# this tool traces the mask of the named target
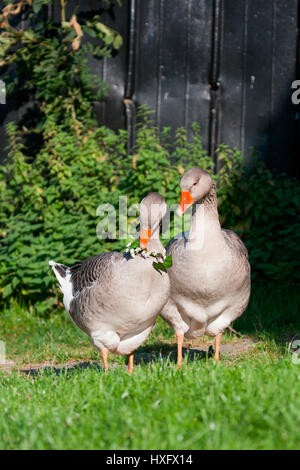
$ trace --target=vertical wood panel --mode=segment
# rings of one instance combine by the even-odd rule
[[[294,132],[294,112],[291,102],[290,86],[296,75],[297,15],[297,0],[282,1],[278,0],[268,0],[263,3],[257,0],[245,0],[238,2],[231,0],[225,0],[224,25],[220,78],[222,86],[221,102],[220,141],[233,146],[239,146],[247,156],[245,161],[249,163],[250,147],[255,147],[263,156],[271,166],[291,172],[292,168]]]
[[[179,0],[164,0],[163,5],[161,53],[160,69],[161,91],[161,107],[158,116],[158,124],[160,128],[169,121],[174,129],[184,125],[185,90],[186,78],[187,40],[188,8],[188,2]]]
[[[190,3],[190,18],[188,32],[187,74],[186,81],[187,98],[185,102],[185,125],[189,131],[193,122],[199,122],[204,145],[207,149],[208,144],[210,91],[209,86],[209,73],[211,61],[212,12],[212,3],[205,0],[192,0]]]
[[[244,53],[245,38],[247,33],[246,29],[247,13],[247,1],[243,0],[236,2],[236,0],[226,0],[224,9],[223,30],[220,69],[221,97],[221,114],[219,122],[220,136],[220,142],[224,143],[231,146],[237,146],[241,148],[242,144],[243,102]]]
[[[76,11],[78,19],[86,19],[95,15],[100,15],[100,20],[108,26],[114,29],[122,35],[124,43],[120,49],[110,58],[102,60],[90,58],[90,65],[92,70],[108,84],[108,95],[104,97],[100,102],[95,102],[95,110],[97,118],[100,124],[105,124],[115,130],[125,127],[125,119],[123,102],[127,63],[128,17],[128,4],[129,0],[122,0],[122,6],[114,5],[108,10],[99,0],[70,0],[67,4],[66,10],[67,20]],[[60,1],[56,1],[53,13],[54,20],[60,22]]]
[[[123,99],[124,99],[127,68],[128,35],[129,11],[129,0],[122,0],[122,6],[115,5],[112,9],[102,14],[101,19],[105,24],[114,29],[123,36],[123,44],[119,50],[115,53],[113,57],[102,60],[98,60],[93,69],[103,78],[104,82],[108,83],[108,95],[104,97],[102,102],[95,103],[96,115],[100,111],[99,121],[115,130],[125,127],[125,119]],[[96,0],[90,1],[95,7],[99,9],[99,1]],[[88,2],[84,1],[83,3],[87,8],[91,8]]]
[[[209,118],[209,103],[210,99],[209,82],[209,72],[211,60],[211,53],[212,3],[205,0],[189,0],[185,1],[175,0],[151,0],[138,3],[137,46],[136,66],[135,99],[137,105],[145,104],[155,111],[153,118],[158,127],[170,126],[174,129],[180,126],[184,126],[190,131],[192,122],[197,120],[200,124],[205,146],[207,145]]]
[[[135,93],[134,98],[137,105],[146,105],[155,112],[152,119],[157,120],[158,80],[160,37],[160,0],[150,0],[146,2],[138,2],[137,22],[136,55]]]
[[[272,80],[272,56],[273,46],[272,42],[273,38],[272,34],[273,30],[273,8],[274,2],[271,0],[266,0],[262,2],[259,0],[251,0],[248,4],[248,18],[246,50],[246,67],[244,80],[245,94],[245,138],[242,148],[243,152],[247,155],[252,147],[265,151],[269,148],[270,142],[271,97],[270,91]],[[250,161],[246,156],[246,162]]]
[[[291,84],[296,76],[297,52],[297,17],[295,13],[297,10],[297,0],[289,0],[281,1],[277,0],[274,15],[274,28],[273,32],[274,38],[273,61],[272,102],[272,116],[270,134],[270,148],[267,156],[269,166],[291,173],[293,168],[293,157],[294,133],[296,132],[295,119],[295,109],[291,101]]]
[[[296,77],[297,31],[298,0],[223,0],[222,43],[220,57],[220,91],[219,142],[239,147],[247,155],[245,163],[250,163],[249,149],[254,146],[261,152],[271,166],[292,172],[293,148],[296,133],[295,118],[295,108],[291,103],[291,83]],[[209,84],[211,65],[213,2],[206,0],[137,0],[136,66],[134,73],[134,100],[137,105],[147,104],[154,112],[153,119],[158,126],[187,127],[190,136],[191,123],[199,121],[205,147],[209,148],[209,111],[211,99]],[[125,43],[113,58],[100,61],[91,59],[92,69],[109,84],[109,96],[95,106],[99,124],[105,124],[114,129],[125,127],[124,97],[127,72],[130,0],[123,0],[122,8],[114,5],[110,11],[102,14],[101,20],[121,33]],[[21,94],[17,93],[6,106],[0,105],[0,134],[2,154],[4,143],[4,123],[22,116]],[[94,0],[70,0],[67,9],[68,16],[76,3],[78,17],[101,12],[101,2]],[[55,19],[60,20],[59,0],[54,10]]]

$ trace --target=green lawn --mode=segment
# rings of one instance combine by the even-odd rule
[[[134,375],[129,376],[124,365],[127,359],[109,355],[112,370],[106,373],[94,367],[64,371],[57,374],[50,370],[31,376],[14,369],[11,373],[0,371],[0,449],[276,449],[300,449],[300,365],[293,363],[286,346],[291,337],[300,332],[299,297],[295,286],[254,286],[250,304],[244,316],[233,325],[235,329],[257,342],[247,353],[238,355],[224,355],[219,365],[208,359],[191,360],[186,357],[182,371],[178,371],[175,363],[164,357],[152,363],[135,365]],[[34,314],[14,305],[0,312],[0,339],[6,341],[7,359],[14,360],[21,369],[25,365],[50,361],[55,363],[88,360],[101,362],[98,351],[92,347],[88,338],[82,333],[60,312],[52,312],[48,318],[41,319]],[[147,343],[141,348],[142,352],[163,352],[176,349],[172,332],[163,322],[159,321]],[[225,335],[224,342],[234,346],[241,340],[235,335]],[[209,342],[208,337],[193,342],[192,347]]]

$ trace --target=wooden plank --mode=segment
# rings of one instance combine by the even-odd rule
[[[271,110],[270,147],[268,154],[268,163],[270,167],[276,168],[292,174],[293,168],[293,157],[294,137],[296,130],[296,125],[295,120],[296,116],[295,109],[291,101],[291,96],[292,92],[291,85],[296,78],[297,52],[297,0],[287,0],[281,1],[277,0],[275,4],[273,34],[273,71],[271,95]]]
[[[203,140],[204,147],[207,148],[208,144],[210,101],[209,74],[209,70],[211,62],[211,46],[212,24],[212,3],[205,0],[192,0],[190,4],[188,29],[187,58],[186,83],[185,116],[185,126],[188,130],[190,135],[191,126],[193,122],[199,122],[200,126],[200,130]]]
[[[220,59],[221,107],[219,118],[219,141],[242,149],[246,155],[245,162],[250,164],[250,148],[255,147],[263,154],[270,166],[292,172],[298,155],[293,161],[293,144],[296,135],[295,110],[291,103],[291,83],[296,77],[297,31],[297,0],[238,0],[223,0],[224,11],[222,29],[223,33]],[[137,3],[137,23],[135,85],[134,101],[138,104],[146,104],[155,111],[154,120],[160,127],[168,125],[174,127],[185,126],[189,132],[193,121],[199,122],[206,147],[208,143],[210,94],[209,79],[211,64],[212,17],[212,3],[205,0],[149,0]],[[100,123],[115,129],[126,126],[123,102],[127,71],[129,20],[129,0],[123,0],[123,7],[114,7],[108,12],[102,14],[102,21],[120,32],[124,40],[123,48],[112,58],[102,61],[91,60],[91,64],[96,73],[109,83],[109,96],[94,106]],[[0,107],[0,137],[3,149],[5,123],[23,114],[19,93],[8,105]],[[78,1],[71,0],[67,6],[67,16],[71,14],[76,3],[78,15],[83,17],[102,12],[101,3],[96,0]],[[60,22],[60,2],[57,0],[54,10],[54,17]]]
[[[159,64],[159,73],[160,91],[158,111],[157,116],[158,126],[169,125],[174,129],[184,125],[184,114],[185,98],[184,94],[185,88],[185,82],[187,42],[188,2],[180,0],[164,0],[162,3],[162,22],[161,33],[162,37],[161,44],[161,56]]]
[[[255,148],[264,155],[267,153],[270,145],[270,133],[271,99],[270,91],[272,80],[272,57],[273,47],[272,43],[273,21],[273,0],[267,0],[263,2],[258,0],[248,0],[247,31],[245,39],[245,54],[244,79],[243,110],[242,149],[245,155],[245,161],[250,164],[251,147]]]
[[[123,101],[125,94],[125,86],[127,69],[128,29],[128,24],[129,0],[122,0],[122,6],[115,5],[114,10],[114,17],[106,14],[104,17],[104,22],[109,26],[117,30],[123,38],[123,44],[119,51],[111,58],[105,60],[104,66],[107,66],[107,70],[104,81],[109,82],[109,94],[107,98],[105,98],[106,107],[104,123],[114,129],[125,128],[125,114]]]
[[[219,119],[219,143],[223,143],[231,146],[241,148],[242,144],[243,101],[243,69],[245,57],[244,45],[247,32],[246,28],[247,14],[247,2],[243,0],[238,1],[234,0],[226,0],[224,11],[222,32],[220,70],[221,96],[220,100],[221,108]]]
[[[117,31],[122,35],[124,42],[123,46],[116,52],[112,58],[104,59],[99,59],[91,58],[89,62],[93,71],[108,85],[108,95],[103,97],[101,101],[95,102],[95,110],[97,118],[100,124],[104,124],[115,130],[125,127],[125,117],[123,100],[124,94],[127,65],[127,54],[128,6],[129,0],[122,0],[122,6],[117,5],[113,5],[108,9],[97,0],[80,0],[78,1],[72,0],[67,3],[66,14],[68,19],[76,11],[78,18],[86,19],[91,18],[96,15],[100,15],[100,21]],[[60,21],[60,2],[56,1],[53,14],[55,21]]]
[[[137,105],[144,104],[155,110],[153,117],[158,127],[170,126],[174,129],[180,126],[185,126],[189,131],[192,123],[197,120],[200,124],[205,145],[207,145],[210,94],[208,82],[209,69],[211,57],[211,26],[212,4],[204,0],[170,1],[149,0],[151,1],[138,3],[139,14],[138,18],[136,79],[135,88],[135,100]]]
[[[160,4],[160,0],[151,0],[144,2],[137,2],[137,19],[136,50],[135,87],[134,100],[137,106],[145,105],[155,112],[151,117],[156,123],[157,121],[158,96],[159,92],[158,86],[159,66],[160,30],[161,13]]]

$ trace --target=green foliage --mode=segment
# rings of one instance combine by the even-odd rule
[[[214,168],[214,163],[203,148],[198,123],[194,123],[193,128],[193,135],[188,142],[186,129],[180,128],[176,130],[175,134],[176,148],[171,143],[171,128],[165,127],[160,134],[157,127],[153,126],[153,122],[147,116],[151,113],[144,107],[140,107],[138,114],[138,121],[136,141],[134,152],[122,165],[124,169],[120,181],[119,187],[122,193],[129,195],[132,202],[138,202],[150,192],[160,192],[166,199],[168,204],[172,204],[177,203],[180,192],[178,176],[188,169],[199,164],[205,170],[212,172]]]
[[[176,139],[181,138],[181,143],[172,151],[169,144],[169,130],[165,129],[160,138],[157,130],[145,116],[137,131],[137,142],[133,154],[126,158],[127,135],[125,131],[114,132],[104,127],[89,131],[85,136],[69,133],[50,120],[46,123],[44,145],[34,160],[29,163],[15,125],[9,124],[10,152],[6,163],[1,167],[0,191],[1,197],[0,220],[1,227],[0,260],[1,293],[3,298],[17,297],[33,301],[48,299],[47,302],[58,303],[56,282],[48,265],[48,260],[53,259],[69,265],[79,259],[84,259],[99,252],[124,249],[125,240],[99,240],[96,235],[96,228],[99,218],[95,213],[100,203],[110,203],[118,210],[119,195],[128,196],[128,205],[139,202],[149,191],[158,191],[165,196],[168,203],[178,202],[180,190],[179,185],[181,174],[187,168],[198,165],[212,172],[214,164],[201,145],[199,130],[194,128],[194,137],[188,142],[183,129],[176,130]],[[273,176],[260,160],[251,171],[242,167],[242,157],[239,151],[222,146],[219,150],[219,158],[225,165],[215,177],[218,189],[219,209],[222,226],[232,229],[241,235],[249,250],[253,277],[265,278],[270,281],[298,278],[297,263],[299,256],[299,186],[294,180],[282,175]],[[47,309],[47,304],[40,304],[41,313]]]
[[[170,128],[163,129],[160,133],[150,120],[149,112],[143,108],[139,111],[136,144],[131,156],[126,155],[127,133],[122,130],[114,132],[104,127],[97,128],[92,102],[102,97],[106,86],[92,74],[88,67],[88,59],[92,56],[99,58],[108,57],[123,44],[119,34],[103,24],[98,16],[89,19],[77,17],[75,13],[66,19],[65,0],[61,0],[61,22],[57,25],[45,17],[45,10],[54,0],[25,0],[18,3],[5,5],[0,14],[0,67],[4,67],[9,94],[15,86],[26,92],[34,104],[27,112],[21,123],[8,125],[9,145],[9,157],[0,170],[0,278],[0,294],[5,301],[13,297],[35,303],[38,310],[43,313],[51,303],[58,304],[56,283],[48,265],[50,258],[68,264],[103,251],[124,248],[124,240],[98,240],[95,230],[99,219],[95,212],[101,203],[110,203],[118,210],[119,195],[127,195],[129,206],[137,203],[151,191],[160,192],[171,206],[178,202],[180,190],[179,183],[182,172],[196,165],[210,172],[217,184],[220,217],[224,227],[231,228],[242,236],[249,250],[253,276],[276,280],[299,278],[297,263],[299,256],[299,184],[284,175],[273,176],[259,159],[251,171],[242,167],[242,153],[222,145],[218,151],[218,159],[224,163],[218,174],[214,174],[214,162],[203,147],[198,123],[194,123],[191,137],[184,128],[176,129],[174,137]],[[26,16],[25,28],[15,27],[20,11]],[[172,222],[171,237],[182,229],[177,217]],[[134,214],[129,221],[137,220]]]
[[[167,273],[167,269],[172,266],[172,255],[168,255],[163,262],[153,262],[153,265],[156,270],[160,272],[161,271]]]
[[[61,0],[61,23],[57,24],[45,15],[48,7],[52,4],[53,0],[29,0],[13,5],[7,5],[0,13],[0,65],[5,73],[3,77],[10,94],[16,87],[29,99],[35,103],[29,108],[21,124],[22,132],[28,139],[37,138],[44,139],[48,119],[79,135],[96,124],[93,114],[93,102],[101,98],[106,92],[105,84],[89,69],[88,60],[91,56],[98,58],[110,57],[112,52],[122,47],[122,38],[117,32],[102,23],[98,14],[89,20],[80,18],[73,14],[68,21],[66,17],[66,1]],[[14,29],[12,19],[19,18],[20,11],[26,16],[26,27]],[[106,0],[105,5],[109,8],[110,2]]]
[[[29,161],[25,154],[18,130],[13,123],[8,126],[10,149],[7,161],[1,168],[0,187],[1,200],[0,217],[1,230],[0,259],[1,293],[4,300],[13,297],[26,298],[34,301],[46,299],[53,303],[57,290],[53,276],[47,263],[51,259],[70,264],[99,252],[114,249],[124,249],[124,240],[111,240],[99,241],[96,235],[96,227],[99,220],[96,216],[97,207],[103,203],[110,203],[118,209],[119,195],[128,195],[128,205],[137,202],[150,191],[157,190],[175,200],[174,190],[179,194],[176,165],[169,167],[169,153],[162,148],[156,129],[152,129],[148,123],[144,123],[138,131],[138,141],[135,154],[126,159],[126,150],[127,134],[123,130],[116,133],[104,127],[89,131],[84,137],[66,131],[48,118],[44,133],[45,139],[43,147],[33,161]],[[149,133],[147,150],[142,137]],[[160,181],[160,185],[153,188],[153,177]],[[137,152],[143,157],[136,162]],[[46,310],[45,304],[41,304],[41,311]],[[163,159],[155,158],[163,153]],[[131,187],[127,180],[135,182]],[[147,166],[149,162],[150,172]]]
[[[106,151],[105,137],[110,138],[110,152],[113,147],[113,141],[118,139],[118,148],[121,156],[122,152],[121,139],[108,130],[101,128],[91,133],[87,139],[67,133],[55,125],[47,127],[46,133],[48,137],[43,148],[32,163],[27,162],[15,127],[12,123],[8,127],[11,148],[6,165],[1,170],[1,198],[0,221],[2,232],[0,255],[0,271],[3,284],[3,297],[14,295],[40,300],[48,294],[54,280],[47,263],[51,258],[71,262],[94,254],[103,250],[96,236],[96,209],[99,204],[108,201],[117,204],[118,192],[114,176],[112,155]]]
[[[253,277],[267,280],[278,281],[288,280],[292,282],[299,281],[300,237],[300,187],[298,181],[283,174],[273,174],[259,158],[254,156],[254,168],[242,168],[242,157],[239,151],[230,149],[222,145],[219,150],[219,159],[225,163],[219,174],[219,183],[218,196],[220,219],[223,226],[231,229],[241,236],[248,249]]]

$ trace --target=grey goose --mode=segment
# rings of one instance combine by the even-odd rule
[[[182,348],[183,338],[196,338],[205,334],[211,337],[215,337],[216,346],[215,351],[215,359],[219,361],[219,352],[221,337],[224,330],[246,310],[250,294],[250,268],[247,249],[239,237],[233,231],[221,229],[217,207],[216,186],[210,175],[202,169],[196,167],[187,171],[181,178],[181,198],[178,210],[178,215],[183,215],[184,211],[192,205],[192,218],[189,232],[185,232],[171,240],[166,248],[168,254],[172,254],[172,266],[168,271],[171,283],[170,297],[162,312],[161,316],[174,328],[176,334],[178,347],[178,367],[182,365]]]
[[[116,354],[129,355],[128,371],[131,373],[133,369],[133,353],[147,338],[155,324],[157,318],[168,299],[169,291],[169,279],[166,273],[154,269],[152,257],[144,258],[138,255],[130,255],[129,253],[109,252],[89,258],[70,267],[53,261],[49,262],[56,276],[64,295],[63,300],[65,308],[73,322],[91,338],[94,345],[101,351],[105,370],[108,369],[107,355],[109,351]],[[147,248],[147,252],[155,252],[166,253],[159,237],[160,223],[166,212],[167,208],[164,198],[157,193],[150,193],[140,202],[140,248]]]

